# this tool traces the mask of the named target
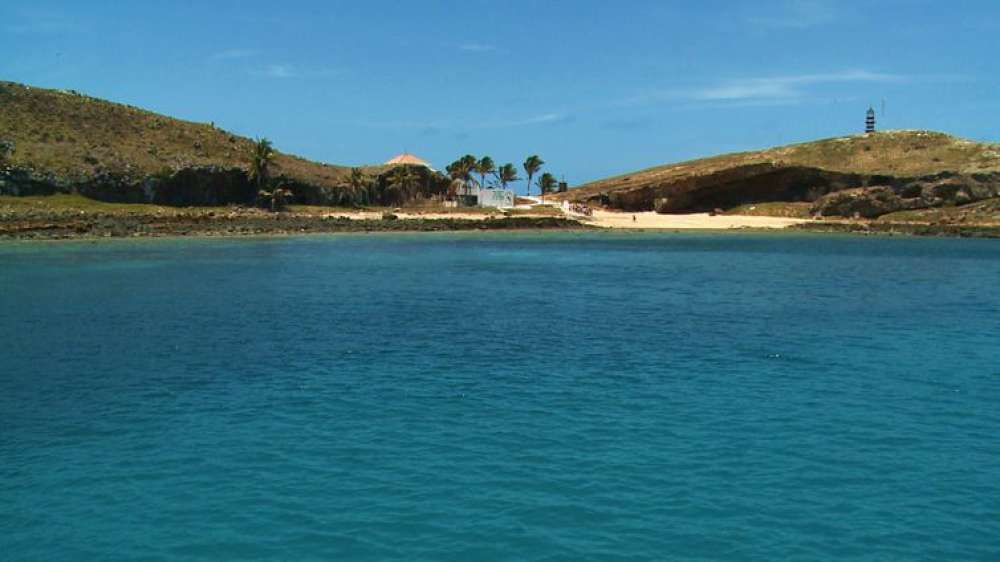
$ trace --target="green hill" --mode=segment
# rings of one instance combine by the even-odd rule
[[[130,106],[109,102],[70,91],[42,89],[9,82],[0,82],[0,139],[14,142],[16,148],[10,160],[11,164],[40,170],[70,179],[84,179],[102,171],[130,171],[137,174],[151,175],[170,170],[205,166],[242,167],[244,155],[251,141],[208,124],[179,120]],[[275,162],[276,172],[304,182],[334,186],[349,173],[349,168],[313,162],[278,152]]]
[[[589,183],[554,197],[627,210],[657,210],[661,212],[682,212],[732,208],[747,204],[779,201],[794,202],[816,202],[831,192],[876,186],[889,186],[903,199],[924,198],[923,202],[911,202],[914,208],[955,202],[962,203],[996,196],[1000,183],[1000,145],[976,143],[940,133],[923,131],[891,131],[823,140],[758,151],[730,154],[651,168]]]
[[[179,205],[252,204],[257,192],[246,178],[246,154],[253,141],[218,128],[213,124],[184,121],[123,104],[114,103],[69,91],[45,89],[0,81],[0,195],[46,195],[54,193],[78,193],[101,201]],[[344,204],[352,168],[316,162],[278,152],[272,165],[271,175],[294,192],[293,202],[326,205]],[[387,188],[387,176],[393,168],[382,166],[362,167],[372,187],[372,203],[394,204],[403,202]],[[428,196],[446,188],[447,181],[423,167],[414,171],[421,181],[407,197]]]

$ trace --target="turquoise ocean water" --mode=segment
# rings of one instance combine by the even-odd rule
[[[1000,560],[1000,241],[778,235],[557,233],[340,236],[257,240],[160,240],[0,245],[0,560],[295,560],[555,561],[560,560]]]

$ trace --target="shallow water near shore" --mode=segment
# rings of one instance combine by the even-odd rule
[[[0,244],[0,551],[4,560],[993,560],[1000,552],[1000,242],[989,240],[870,238],[787,234],[562,232],[346,235],[263,239],[196,239]]]

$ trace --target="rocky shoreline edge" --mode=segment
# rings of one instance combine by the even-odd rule
[[[453,218],[401,218],[363,219],[329,216],[315,216],[286,213],[235,213],[225,214],[197,213],[160,216],[93,214],[74,216],[55,213],[51,215],[43,214],[26,219],[0,220],[0,240],[45,240],[201,236],[237,237],[243,236],[317,234],[324,233],[406,232],[466,231],[485,230],[558,230],[587,229],[588,227],[574,220],[557,217],[518,217],[488,218],[480,220]]]
[[[1000,238],[1000,226],[994,225],[952,224],[932,224],[910,223],[845,221],[837,222],[809,222],[788,227],[792,231],[803,232],[841,234],[864,235],[936,237],[984,238]]]

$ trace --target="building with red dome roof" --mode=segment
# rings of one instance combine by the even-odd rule
[[[383,164],[388,165],[410,165],[423,166],[432,169],[428,161],[409,153],[404,152],[388,160]]]

